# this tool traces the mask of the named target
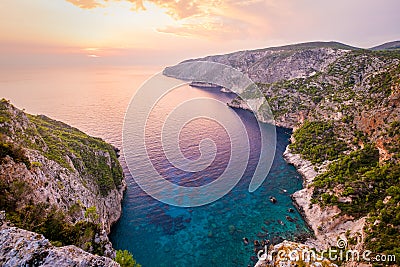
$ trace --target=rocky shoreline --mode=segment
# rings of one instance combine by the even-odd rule
[[[340,216],[340,210],[337,206],[321,208],[318,204],[312,204],[311,201],[313,193],[313,189],[312,184],[315,177],[325,171],[326,163],[319,166],[313,165],[310,161],[306,160],[299,154],[292,153],[288,145],[283,154],[285,161],[295,167],[298,172],[303,178],[303,189],[296,192],[291,196],[293,203],[300,213],[308,226],[312,231],[314,235],[305,242],[305,244],[320,250],[324,250],[337,244],[338,238],[342,238],[347,239],[346,234],[352,236],[360,236],[357,248],[362,247],[364,238],[363,229],[365,222],[365,217],[357,220],[349,216]],[[274,122],[279,127],[289,128],[295,130],[294,125],[303,122],[305,115],[301,114],[295,117],[284,117]],[[237,99],[227,104],[230,108],[237,109],[250,110],[244,101],[240,101],[240,99]],[[295,142],[292,135],[291,141]]]
[[[326,207],[322,208],[317,204],[312,204],[311,200],[313,193],[312,182],[317,175],[326,170],[322,165],[317,173],[315,166],[310,162],[302,158],[301,155],[292,153],[288,145],[283,155],[287,163],[293,165],[303,178],[303,188],[291,195],[293,203],[300,213],[308,226],[314,233],[313,237],[308,238],[303,244],[285,241],[274,246],[268,253],[267,261],[260,258],[254,267],[275,266],[292,266],[295,262],[288,261],[283,258],[279,258],[279,251],[295,251],[310,250],[314,248],[320,251],[326,250],[331,247],[337,245],[338,238],[346,240],[349,236],[357,238],[358,243],[354,249],[362,249],[364,236],[363,232],[363,228],[365,224],[365,217],[354,221],[352,217],[340,215],[340,210],[337,206],[331,207]],[[326,260],[325,260],[325,266],[338,266]]]
[[[309,228],[313,233],[313,237],[308,238],[304,243],[307,246],[321,251],[337,245],[337,240],[342,239],[347,240],[349,237],[356,238],[357,242],[353,249],[362,249],[364,241],[364,234],[363,229],[365,225],[365,217],[355,220],[352,216],[340,215],[341,211],[337,206],[323,207],[317,204],[312,204],[311,202],[314,188],[312,186],[314,178],[325,171],[329,162],[325,162],[318,166],[313,165],[310,161],[306,160],[299,154],[292,153],[288,145],[283,155],[286,162],[294,166],[298,172],[303,178],[303,188],[291,195],[293,203],[300,213]],[[289,128],[295,130],[297,125],[302,123],[308,115],[301,111],[299,114],[291,114],[281,116],[273,122],[278,127]],[[247,110],[252,112],[243,100],[237,98],[227,104],[230,108]],[[259,261],[255,266],[263,266],[264,261]],[[292,135],[290,141],[295,142]],[[267,123],[265,121],[260,122]]]
[[[319,173],[325,171],[322,167],[319,172],[316,171],[312,163],[302,158],[300,154],[292,154],[288,146],[283,155],[288,164],[292,164],[302,176],[304,180],[303,185],[304,188],[294,193],[292,196],[293,201],[306,222],[314,233],[314,238],[310,238],[304,243],[319,250],[324,250],[337,244],[338,237],[345,240],[350,236],[357,237],[358,241],[357,247],[362,247],[364,234],[363,233],[363,228],[365,224],[365,218],[361,218],[356,220],[350,216],[340,215],[340,209],[336,206],[322,208],[317,204],[312,204],[311,201],[313,190],[312,183],[314,179]]]

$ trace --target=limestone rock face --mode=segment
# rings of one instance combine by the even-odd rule
[[[104,266],[116,267],[121,266],[109,258],[93,255],[82,250],[74,246],[55,247],[46,239],[41,235],[14,227],[4,227],[0,229],[0,265],[4,267],[25,266],[36,266],[51,267],[55,266],[62,267],[68,267],[72,266],[83,267],[106,267]]]
[[[47,159],[38,152],[32,150],[27,153],[32,161],[40,163],[41,167],[35,167],[30,170],[23,164],[14,162],[11,158],[6,158],[0,168],[0,178],[8,182],[12,182],[15,176],[21,178],[29,187],[32,190],[29,198],[37,202],[43,202],[51,205],[55,205],[67,214],[73,205],[80,205],[80,211],[73,214],[69,215],[71,221],[74,222],[81,220],[85,220],[84,212],[86,208],[95,207],[99,217],[99,221],[108,233],[112,224],[118,220],[121,214],[121,203],[125,186],[125,182],[117,189],[112,190],[105,196],[101,196],[98,191],[97,185],[81,176],[76,172],[71,172],[59,166],[56,162]]]
[[[360,239],[359,247],[362,247],[363,233],[363,228],[365,224],[365,217],[355,220],[350,216],[340,215],[340,209],[336,206],[330,206],[322,208],[319,205],[311,203],[314,188],[312,186],[313,179],[319,174],[315,170],[312,163],[302,158],[300,154],[292,154],[288,146],[284,153],[284,157],[287,162],[295,166],[299,173],[303,176],[304,182],[304,188],[294,193],[292,196],[294,203],[302,214],[304,219],[315,234],[315,238],[311,238],[306,241],[306,244],[321,250],[337,245],[336,242],[338,238],[346,239],[346,232],[348,231],[353,235],[360,235]],[[319,170],[321,172],[325,171],[323,165]]]
[[[29,169],[25,164],[17,162],[8,156],[2,160],[0,167],[0,181],[9,184],[18,179],[26,185],[30,191],[26,199],[35,203],[43,202],[55,206],[64,212],[72,223],[85,219],[85,210],[90,207],[95,207],[98,217],[96,223],[100,223],[108,234],[112,224],[118,220],[121,214],[121,203],[126,185],[124,180],[122,169],[118,161],[113,147],[100,139],[91,137],[70,126],[43,116],[34,116],[27,114],[13,106],[5,100],[1,100],[0,105],[1,115],[5,118],[0,120],[1,138],[23,148],[32,165]],[[72,207],[76,211],[70,212]],[[22,206],[27,203],[18,203]]]
[[[18,216],[25,217],[23,210],[41,207],[41,217],[43,218],[55,211],[63,216],[63,223],[73,226],[78,223],[89,223],[100,226],[82,238],[82,242],[76,245],[90,252],[98,253],[111,258],[115,257],[115,252],[107,236],[110,231],[111,225],[119,219],[122,211],[121,204],[126,186],[121,165],[118,160],[117,149],[99,138],[89,136],[75,128],[42,115],[34,116],[17,109],[6,100],[2,99],[0,103],[0,142],[2,150],[13,149],[0,158],[0,189],[2,200],[0,210],[5,210],[8,215],[19,211]],[[24,225],[19,224],[22,220],[14,219],[19,227],[33,230],[38,228],[28,228],[36,224]],[[65,253],[66,250],[54,249],[58,253]],[[103,266],[101,265],[78,265],[82,266]],[[2,234],[8,234],[3,231],[0,238],[4,238]],[[26,159],[21,163],[21,156]],[[5,257],[13,255],[7,253]],[[13,258],[4,258],[5,261]]]
[[[292,154],[288,146],[283,155],[284,159],[290,164],[294,165],[299,173],[303,176],[304,180],[304,185],[305,187],[310,184],[317,175],[318,173],[315,171],[314,166],[312,163],[302,158],[300,154]]]
[[[270,48],[250,51],[241,51],[223,55],[208,56],[204,58],[196,59],[192,59],[199,61],[207,61],[219,63],[231,66],[247,74],[255,82],[269,83],[296,78],[307,77],[318,71],[321,71],[340,56],[347,52],[346,47],[340,47],[341,49],[333,49],[331,44],[327,43],[326,47],[316,45],[305,46],[301,49],[297,49],[289,46],[285,47]],[[192,61],[190,60],[184,62]]]

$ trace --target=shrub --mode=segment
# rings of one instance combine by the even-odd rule
[[[116,256],[115,261],[120,264],[121,267],[141,267],[141,265],[135,262],[137,261],[134,259],[132,254],[126,250],[119,250],[116,252]]]
[[[28,158],[25,154],[25,152],[21,147],[17,146],[12,143],[4,141],[4,137],[0,135],[0,164],[1,164],[6,156],[10,156],[16,163],[24,163],[29,170],[31,166],[31,163]]]

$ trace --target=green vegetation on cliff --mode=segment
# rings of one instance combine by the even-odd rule
[[[0,210],[6,211],[7,219],[17,227],[44,235],[48,239],[56,246],[75,245],[85,250],[99,255],[103,255],[103,247],[101,243],[94,241],[101,231],[101,227],[93,220],[80,221],[72,223],[67,220],[65,214],[55,206],[42,202],[35,202],[31,194],[32,190],[28,184],[23,180],[18,177],[8,182],[0,178]]]
[[[382,197],[382,193],[387,185],[395,181],[386,180],[382,180],[382,175],[376,176],[380,172],[379,161],[379,152],[373,145],[367,145],[362,149],[351,152],[349,155],[343,155],[336,161],[329,164],[327,171],[321,174],[314,179],[314,192],[313,199],[315,203],[319,202],[323,205],[337,205],[341,208],[342,212],[358,217],[367,215],[374,207],[374,202]],[[330,190],[338,186],[341,188],[341,197],[350,197],[352,201],[343,202],[339,201],[337,194]]]
[[[290,147],[294,153],[302,154],[305,159],[309,160],[313,163],[321,163],[327,160],[333,160],[337,158],[343,151],[347,149],[346,143],[338,139],[334,132],[334,125],[332,122],[312,121],[307,121],[302,124],[302,126],[294,132],[293,136],[297,142],[290,144]]]
[[[71,169],[68,159],[72,161],[73,166],[79,173],[93,177],[96,180],[102,194],[105,195],[112,189],[120,185],[123,177],[122,170],[119,164],[114,148],[99,138],[90,137],[82,132],[61,122],[55,121],[45,116],[36,116],[28,115],[29,120],[35,124],[37,131],[46,144],[48,150],[44,152],[45,156],[57,162],[64,167]]]
[[[126,250],[119,250],[116,252],[116,256],[115,261],[119,263],[121,267],[141,267],[141,265],[137,263],[135,259],[134,260],[133,255]]]
[[[318,203],[323,206],[328,205],[336,205],[341,209],[342,213],[350,215],[356,218],[367,216],[367,224],[364,230],[367,235],[365,242],[366,248],[376,253],[384,253],[388,255],[394,254],[400,264],[400,240],[396,237],[400,236],[400,162],[391,162],[379,163],[379,151],[372,145],[368,144],[364,148],[342,156],[336,161],[330,164],[327,171],[316,177],[314,181],[314,193],[312,203]]]
[[[42,234],[55,245],[75,245],[89,252],[101,255],[105,254],[110,255],[109,240],[103,236],[103,231],[108,223],[106,219],[114,220],[118,215],[118,211],[106,209],[119,208],[119,201],[122,197],[119,188],[123,181],[123,172],[118,160],[116,149],[99,138],[91,137],[75,128],[41,115],[36,116],[27,114],[11,105],[8,100],[2,99],[0,103],[0,211],[5,210],[7,219],[15,226],[27,230]],[[95,205],[90,207],[85,205]],[[114,190],[113,194],[109,193]]]
[[[367,234],[366,241],[366,247],[372,251],[387,254],[387,255],[394,254],[396,257],[396,263],[400,265],[400,238],[399,240],[400,233],[400,163],[384,166],[375,171],[377,179],[383,184],[383,187],[378,189],[383,193],[380,197],[376,198],[375,206],[372,208],[368,218],[367,219],[367,225],[364,230]]]
[[[81,175],[85,177],[90,177],[98,184],[101,195],[107,195],[110,190],[116,188],[121,184],[123,177],[122,169],[118,161],[116,152],[112,146],[99,138],[92,137],[64,123],[54,120],[42,115],[36,116],[24,113],[16,109],[6,100],[2,99],[0,102],[0,115],[1,133],[14,141],[16,147],[20,146],[38,151],[47,158],[56,162],[63,167],[71,171],[75,170]]]

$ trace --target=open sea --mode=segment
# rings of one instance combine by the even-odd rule
[[[121,159],[128,185],[123,204],[123,213],[119,222],[113,227],[110,237],[115,249],[128,249],[143,267],[180,266],[253,266],[255,258],[253,240],[267,240],[276,243],[284,239],[292,240],[309,233],[306,224],[292,204],[290,194],[302,188],[302,179],[293,166],[287,164],[281,156],[289,142],[290,130],[277,127],[277,144],[274,162],[264,183],[253,193],[248,193],[248,186],[258,160],[260,143],[260,130],[252,113],[242,110],[234,110],[224,105],[197,106],[193,105],[193,109],[205,108],[221,117],[234,128],[244,124],[248,136],[235,135],[228,138],[226,131],[219,123],[202,118],[191,121],[182,128],[179,137],[179,144],[185,158],[195,160],[200,157],[199,146],[200,141],[209,138],[215,143],[216,155],[211,165],[199,174],[181,171],[167,161],[162,149],[160,130],[163,124],[163,116],[177,104],[195,98],[205,98],[228,102],[235,95],[222,93],[217,90],[196,88],[185,85],[178,88],[157,103],[147,120],[146,131],[146,141],[150,144],[147,154],[158,173],[168,180],[186,184],[193,182],[205,184],[218,178],[227,166],[231,156],[242,158],[242,153],[231,155],[231,138],[236,138],[238,142],[250,142],[250,154],[243,177],[231,191],[219,200],[203,206],[186,208],[171,206],[154,199],[148,195],[136,184],[127,167],[122,156]],[[92,68],[46,69],[2,71],[0,75],[0,96],[10,100],[16,106],[33,114],[43,114],[71,125],[91,135],[100,137],[118,147],[122,148],[122,132],[124,117],[130,100],[142,83],[159,70],[135,67],[107,68]],[[243,241],[244,236],[250,241],[247,246]],[[277,201],[274,205],[270,200],[272,195]]]

